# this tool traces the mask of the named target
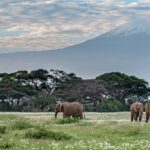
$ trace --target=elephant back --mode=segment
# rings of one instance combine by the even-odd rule
[[[139,102],[134,102],[130,107],[130,111],[139,112],[139,111],[143,111],[143,104]]]

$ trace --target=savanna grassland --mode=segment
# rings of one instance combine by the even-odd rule
[[[86,113],[86,119],[82,120],[70,119],[62,119],[62,115],[60,113],[58,119],[54,119],[54,113],[0,113],[0,150],[6,149],[13,150],[143,150],[150,150],[150,124],[145,124],[145,114],[141,123],[130,122],[130,112],[120,112],[118,113]]]

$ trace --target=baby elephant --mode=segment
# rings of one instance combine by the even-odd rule
[[[55,111],[55,118],[57,118],[58,111],[59,112],[63,112],[63,118],[70,118],[72,116],[74,118],[78,118],[83,119],[83,107],[80,103],[76,102],[70,102],[72,103],[66,102],[64,103],[60,103],[56,104]]]
[[[138,119],[139,116],[139,121],[143,120],[142,119],[143,111],[143,104],[139,102],[138,103],[137,101],[133,103],[130,107],[131,117],[131,121],[133,121],[133,118],[136,122]]]
[[[148,122],[150,114],[150,100],[148,100],[145,105],[145,109],[146,117],[146,122]]]

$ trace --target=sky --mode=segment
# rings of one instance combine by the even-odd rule
[[[6,53],[20,51],[37,51],[58,49],[79,43],[93,38],[124,24],[134,22],[140,22],[144,23],[145,21],[150,19],[150,0],[1,0],[0,3],[0,53]]]

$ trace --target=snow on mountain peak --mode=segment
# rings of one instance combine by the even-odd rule
[[[150,34],[150,22],[137,22],[135,23],[136,22],[129,24],[125,24],[115,29],[111,30],[111,31],[106,33],[102,35],[103,37],[118,36],[125,36],[139,34]]]

